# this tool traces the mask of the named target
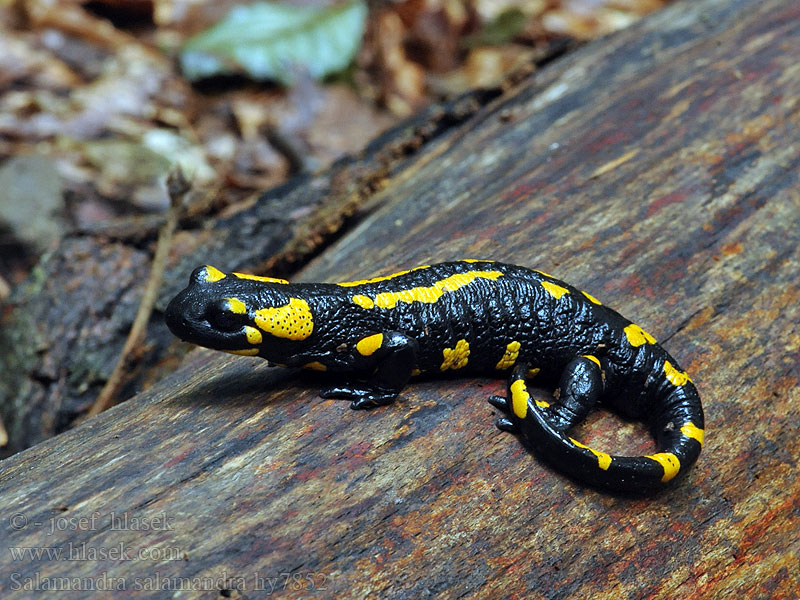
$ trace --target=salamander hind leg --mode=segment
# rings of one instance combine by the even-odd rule
[[[566,367],[561,378],[558,399],[553,402],[534,400],[525,388],[526,365],[518,365],[511,374],[508,399],[493,397],[490,402],[505,412],[506,417],[497,422],[500,428],[522,434],[532,449],[555,467],[582,482],[607,490],[642,493],[660,489],[697,460],[702,445],[704,421],[700,401],[695,388],[688,379],[674,377],[670,384],[674,387],[658,405],[656,422],[663,424],[657,439],[659,449],[657,453],[644,456],[623,456],[613,455],[590,447],[569,436],[568,430],[583,420],[596,405],[604,390],[603,362],[593,356],[585,356],[574,359]]]
[[[397,332],[390,332],[371,335],[364,338],[356,344],[356,348],[365,365],[371,365],[371,374],[365,381],[329,388],[319,395],[324,398],[352,399],[351,408],[358,410],[371,408],[392,403],[409,380],[416,361],[417,344],[415,340]]]
[[[518,364],[512,372],[509,382],[508,399],[494,396],[489,401],[505,413],[505,417],[498,420],[497,425],[500,429],[521,434],[532,449],[555,467],[584,482],[601,487],[616,488],[605,472],[611,461],[611,456],[583,445],[567,435],[567,431],[584,420],[591,410],[597,406],[604,389],[604,376],[600,360],[593,356],[582,356],[574,359],[567,364],[561,376],[558,397],[555,401],[538,400],[533,398],[526,388],[526,377],[530,367],[526,364]]]

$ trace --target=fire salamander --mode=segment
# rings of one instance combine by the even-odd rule
[[[322,398],[348,398],[356,410],[392,403],[413,374],[489,374],[509,376],[508,398],[493,396],[488,400],[504,414],[497,422],[499,429],[521,434],[534,451],[566,473],[593,486],[620,491],[648,491],[662,487],[684,472],[697,460],[704,437],[704,418],[699,395],[690,378],[652,336],[592,296],[542,272],[486,260],[466,260],[414,268],[384,277],[333,284],[301,283],[237,273],[226,274],[211,266],[196,268],[187,287],[170,302],[165,320],[174,334],[191,343],[236,354],[261,357],[277,365],[351,374],[352,378],[321,393]],[[626,417],[646,421],[658,443],[658,451],[646,456],[617,456],[586,446],[567,434],[601,401]],[[534,399],[525,382],[538,374],[551,377],[559,383],[554,400]]]

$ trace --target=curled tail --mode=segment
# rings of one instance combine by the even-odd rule
[[[661,489],[676,477],[685,473],[700,455],[704,436],[704,418],[700,399],[696,389],[686,374],[671,368],[670,362],[666,362],[664,368],[666,378],[661,395],[662,400],[654,409],[653,428],[656,433],[658,452],[644,456],[623,456],[613,455],[587,446],[569,436],[567,430],[582,420],[595,404],[600,390],[600,365],[596,358],[587,356],[575,360],[568,366],[562,379],[561,396],[557,403],[534,400],[527,391],[525,377],[528,371],[527,365],[517,365],[509,380],[509,398],[494,396],[489,401],[507,414],[496,422],[500,429],[522,434],[534,451],[560,470],[587,484],[612,491],[645,492]]]

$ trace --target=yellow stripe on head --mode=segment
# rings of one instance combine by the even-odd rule
[[[234,272],[233,275],[238,278],[241,279],[257,281],[264,283],[289,284],[287,280],[269,277]]]
[[[205,282],[209,282],[210,283],[218,281],[225,278],[226,274],[212,266],[206,265],[204,268],[205,272],[202,278]]]
[[[352,287],[390,280],[418,270],[429,268],[429,265],[423,265],[414,268],[397,272],[389,275],[376,277],[368,279],[337,283],[338,286],[345,287]]]

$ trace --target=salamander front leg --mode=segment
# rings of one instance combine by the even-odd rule
[[[341,386],[333,387],[319,394],[324,398],[339,398],[352,400],[351,409],[367,409],[392,403],[409,380],[416,362],[417,344],[415,340],[397,332],[372,334],[356,342],[356,350],[366,365],[372,365],[374,370],[367,381]]]

